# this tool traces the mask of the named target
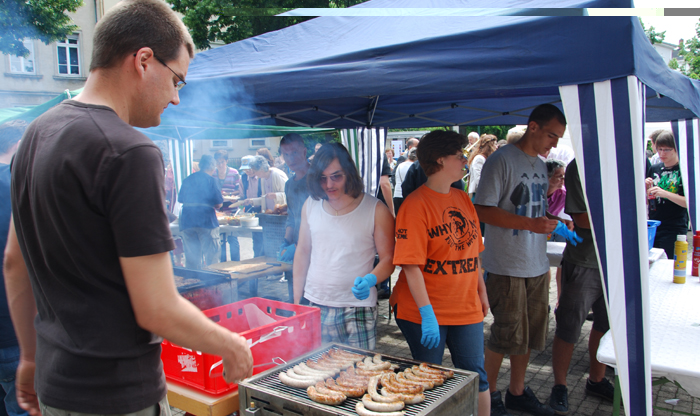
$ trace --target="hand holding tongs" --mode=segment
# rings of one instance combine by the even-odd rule
[[[279,335],[283,331],[289,328],[288,326],[278,326],[273,329],[270,333],[260,337],[257,341],[253,342],[251,340],[247,340],[249,348],[251,348],[259,343],[261,343]],[[210,377],[215,377],[223,375],[223,373],[212,374],[212,371],[223,363],[223,360],[221,360],[212,365],[209,372]],[[278,360],[286,364],[284,360],[279,357],[274,357],[271,363],[267,363],[255,365],[254,364],[253,368],[266,365],[275,364],[279,365],[282,364],[277,362],[274,360]]]

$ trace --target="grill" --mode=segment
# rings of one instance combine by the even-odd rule
[[[355,404],[362,399],[348,398],[341,406],[329,406],[314,402],[307,395],[305,389],[293,388],[285,385],[279,381],[279,373],[309,359],[316,359],[332,348],[337,348],[360,354],[373,356],[376,352],[335,344],[329,344],[289,363],[271,369],[247,379],[239,384],[239,391],[241,414],[250,416],[275,415],[295,416],[300,415],[356,415]],[[418,404],[407,405],[404,409],[405,415],[471,415],[476,414],[478,394],[478,377],[476,373],[454,369],[454,378],[446,380],[445,384],[425,392],[425,401]],[[399,365],[399,372],[420,362],[382,354],[383,360]]]

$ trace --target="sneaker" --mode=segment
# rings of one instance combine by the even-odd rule
[[[527,412],[537,416],[553,416],[554,412],[552,408],[540,402],[529,387],[525,387],[523,394],[519,396],[512,395],[508,389],[506,393],[505,404],[507,409]]]
[[[288,281],[284,275],[279,281],[280,283],[284,283]]]
[[[502,400],[500,391],[495,391],[491,393],[491,407],[490,416],[511,416],[507,411]]]
[[[569,413],[568,406],[568,391],[567,386],[561,385],[555,385],[552,390],[549,402],[550,407],[553,409],[555,414],[560,415],[566,415]]]
[[[605,377],[599,382],[593,382],[589,379],[587,380],[586,387],[586,393],[594,395],[603,398],[612,402],[614,397],[614,387]]]

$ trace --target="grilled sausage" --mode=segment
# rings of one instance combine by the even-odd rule
[[[279,378],[282,383],[288,386],[298,388],[306,388],[315,384],[317,380],[311,378],[303,379],[289,377],[285,372],[279,372]]]
[[[432,373],[436,373],[445,377],[449,379],[454,377],[454,372],[451,370],[446,371],[437,369],[429,366],[427,363],[421,363],[418,368],[422,371]]]
[[[366,391],[366,386],[362,387],[358,386],[359,387],[342,386],[338,385],[331,377],[325,380],[326,387],[332,390],[340,392],[344,394],[348,397],[358,398],[363,396]]]
[[[359,416],[402,416],[406,413],[402,411],[394,412],[376,412],[366,409],[362,402],[357,401],[355,409]]]
[[[314,386],[309,386],[307,389],[307,395],[314,401],[322,404],[331,405],[339,405],[345,401],[346,397],[341,393],[334,392],[330,390],[324,389],[331,394],[318,392]]]
[[[405,406],[405,402],[398,400],[390,402],[379,402],[373,401],[369,394],[365,394],[362,399],[362,402],[366,409],[379,412],[390,412],[402,410]],[[379,397],[385,397],[380,395]]]
[[[400,400],[407,404],[415,404],[420,403],[426,399],[423,393],[412,394],[392,393],[388,391],[386,387],[381,388],[381,395],[389,397],[396,397]]]

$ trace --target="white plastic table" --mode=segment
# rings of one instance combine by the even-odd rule
[[[676,382],[693,397],[700,397],[700,361],[698,357],[700,345],[700,278],[691,276],[691,264],[689,260],[686,284],[673,284],[673,260],[662,259],[654,262],[650,267],[649,280],[650,307],[651,369],[653,378],[664,378]],[[616,362],[611,334],[609,330],[601,340],[597,355],[599,361],[615,368]]]

